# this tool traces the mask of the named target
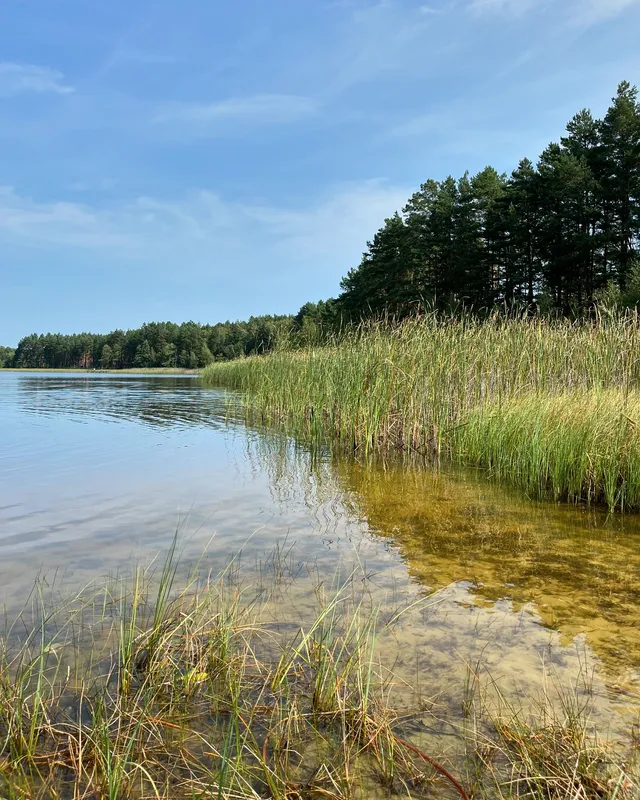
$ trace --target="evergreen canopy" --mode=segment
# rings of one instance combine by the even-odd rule
[[[575,114],[559,143],[551,143],[541,155],[536,165],[524,158],[509,177],[489,166],[476,175],[425,181],[400,212],[391,216],[368,244],[361,263],[344,278],[338,303],[352,319],[385,314],[402,316],[425,304],[447,309],[463,305],[478,310],[498,305],[535,304],[567,314],[587,309],[606,286],[624,292],[637,277],[634,272],[640,239],[640,107],[637,89],[623,81],[603,119],[595,119],[588,109]]]

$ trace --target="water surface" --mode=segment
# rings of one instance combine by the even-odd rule
[[[482,662],[488,674],[518,692],[544,686],[545,667],[569,683],[584,668],[594,674],[603,717],[631,709],[640,687],[640,523],[636,517],[609,516],[601,511],[531,501],[517,493],[497,487],[480,475],[378,461],[361,462],[310,449],[273,431],[252,429],[234,421],[228,410],[237,399],[200,385],[194,377],[21,373],[0,373],[0,601],[12,614],[21,607],[37,574],[60,585],[77,586],[137,562],[145,563],[168,547],[177,527],[187,561],[207,552],[202,566],[216,572],[239,550],[249,573],[277,546],[289,550],[298,575],[292,604],[282,615],[310,613],[315,601],[308,576],[329,583],[338,569],[364,571],[386,605],[410,597],[430,596],[429,605],[397,626],[394,663],[446,706],[456,705],[467,665]]]

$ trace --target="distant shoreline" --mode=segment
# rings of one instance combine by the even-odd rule
[[[102,369],[66,368],[0,368],[0,372],[5,373],[24,373],[28,372],[45,373],[81,373],[92,374],[96,373],[107,374],[162,374],[185,375],[199,375],[200,369],[175,368],[151,367],[153,368]]]

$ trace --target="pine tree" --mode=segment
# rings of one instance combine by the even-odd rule
[[[611,212],[611,228],[607,232],[607,243],[611,249],[611,259],[619,285],[624,289],[630,264],[637,249],[640,232],[640,109],[637,89],[625,81],[621,83],[602,123],[602,145],[605,168],[602,183],[603,194]]]
[[[150,345],[147,339],[144,339],[141,344],[139,344],[136,350],[133,365],[139,368],[148,368],[153,366],[153,353]]]
[[[376,316],[385,314],[400,315],[407,313],[419,293],[412,267],[407,229],[401,215],[396,212],[376,234],[372,242],[367,243],[367,249],[358,268],[350,271],[341,284],[343,290],[342,305],[351,317]]]
[[[113,352],[109,344],[105,344],[102,348],[100,360],[100,367],[103,369],[109,369],[113,368],[114,362],[113,356]]]

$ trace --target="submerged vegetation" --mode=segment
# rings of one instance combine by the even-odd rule
[[[601,503],[624,510],[640,508],[640,359],[640,330],[636,315],[601,316],[592,322],[549,321],[541,318],[444,318],[434,313],[393,328],[378,324],[365,325],[331,345],[296,351],[281,350],[264,357],[211,365],[202,374],[207,383],[247,392],[247,405],[266,420],[289,423],[308,436],[329,436],[346,447],[363,452],[391,447],[435,459],[443,457],[462,463],[478,465],[538,496]]]
[[[351,573],[331,587],[315,585],[316,612],[303,624],[270,621],[269,604],[281,604],[294,578],[277,552],[255,585],[243,584],[234,566],[216,580],[192,576],[179,583],[172,549],[151,595],[151,577],[143,571],[84,590],[51,610],[38,590],[33,603],[0,640],[0,797],[16,798],[139,798],[299,799],[451,796],[462,797],[619,798],[633,798],[638,788],[632,730],[624,742],[606,742],[592,728],[589,716],[591,690],[562,692],[527,711],[510,706],[499,696],[493,709],[481,688],[477,670],[470,670],[458,719],[448,721],[455,731],[456,752],[426,752],[420,733],[425,707],[411,688],[384,663],[378,638],[430,599],[414,601],[384,612],[372,602],[364,576]]]

